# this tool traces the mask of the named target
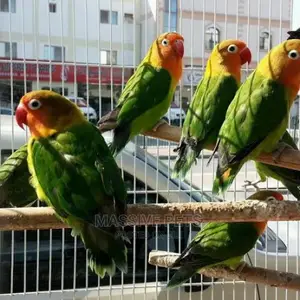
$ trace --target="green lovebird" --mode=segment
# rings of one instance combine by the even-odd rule
[[[28,145],[28,165],[31,176],[31,182],[35,189],[39,199],[55,210],[57,217],[72,228],[72,235],[80,237],[88,252],[89,267],[102,278],[106,273],[113,276],[117,266],[122,272],[127,272],[127,249],[125,244],[126,236],[122,228],[123,221],[117,222],[126,212],[126,189],[119,169],[104,139],[99,131],[95,126],[88,122],[77,106],[67,99],[60,95],[50,91],[44,90],[27,93],[21,99],[16,111],[16,119],[19,126],[23,128],[23,124],[28,125],[31,135]]]
[[[33,187],[29,184],[29,180],[30,174],[28,169],[27,158],[27,144],[25,144],[16,151],[10,155],[8,159],[0,166],[0,207],[10,207],[8,206],[19,207],[30,206],[37,200],[37,196],[35,191]]]
[[[274,47],[260,62],[257,67],[241,86],[237,92],[226,113],[225,120],[219,132],[218,139],[215,149],[218,153],[218,165],[213,186],[213,193],[217,194],[220,190],[224,193],[231,184],[244,163],[249,160],[254,160],[262,152],[270,153],[274,151],[273,158],[275,162],[276,160],[286,146],[278,143],[287,128],[290,109],[295,99],[300,86],[300,40],[290,39]]]
[[[300,171],[295,170],[281,167],[273,165],[266,164],[255,161],[256,168],[260,177],[260,179],[254,182],[246,180],[247,184],[244,186],[253,186],[258,188],[257,184],[261,182],[265,182],[267,179],[267,177],[271,177],[281,182],[297,200],[300,200]],[[281,139],[279,143],[285,143],[289,147],[295,150],[299,149],[290,135],[287,130]]]
[[[271,177],[281,182],[297,200],[300,200],[300,172],[296,170],[289,169],[277,166],[265,164],[260,162],[256,162],[256,168],[259,174],[260,179],[254,182],[248,180],[244,181],[247,183],[243,186],[253,186],[258,189],[257,183],[264,182],[267,180],[267,177]],[[286,131],[280,141],[280,142],[285,144],[293,149],[298,150],[298,148],[292,137],[290,135],[288,131]],[[292,31],[287,32],[289,36],[286,40],[295,39],[300,39],[300,28],[296,29],[298,30]]]
[[[203,268],[210,268],[218,265],[227,266],[235,270],[240,266],[244,255],[248,253],[254,246],[260,236],[264,231],[268,222],[232,222],[228,223],[218,222],[210,222],[205,225],[194,238],[171,267],[179,267],[178,271],[175,273],[167,285],[168,288],[174,288],[186,282],[191,277],[197,273]],[[257,192],[246,199],[254,199],[267,201],[272,199],[280,201],[284,198],[279,192],[265,190]]]
[[[174,32],[162,34],[154,41],[145,57],[127,83],[120,97],[117,105],[115,109],[103,117],[98,123],[101,132],[113,130],[113,139],[110,148],[115,157],[133,137],[139,134],[152,129],[156,130],[160,126],[162,122],[161,118],[166,114],[171,104],[176,87],[182,75],[182,58],[184,54],[184,40],[182,36]]]
[[[173,170],[172,177],[184,177],[199,156],[203,148],[209,145],[214,145],[217,140],[218,133],[223,122],[229,105],[233,99],[241,81],[241,66],[247,62],[251,63],[251,52],[244,42],[230,39],[226,40],[215,46],[208,60],[204,76],[199,83],[194,94],[183,125],[182,134],[179,146],[175,151],[179,153]]]

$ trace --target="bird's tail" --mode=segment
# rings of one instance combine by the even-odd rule
[[[282,180],[282,182],[292,195],[299,201],[300,199],[300,185],[284,180]]]
[[[227,168],[226,170],[222,172],[219,166],[218,166],[216,174],[216,178],[214,179],[212,192],[214,193],[212,194],[219,194],[220,190],[221,192],[225,192],[232,183],[235,178],[237,173],[238,173],[238,168],[234,167]]]
[[[190,254],[182,258],[177,259],[173,265],[172,267],[176,267],[180,266],[180,267],[170,280],[167,285],[167,288],[173,288],[177,287],[181,285],[187,281],[201,269],[217,262],[213,259],[209,257],[205,256],[206,257],[199,255],[192,255]]]
[[[113,138],[112,142],[109,146],[111,152],[113,156],[116,156],[126,145],[129,141],[130,140],[131,128],[130,124],[122,124],[118,123],[118,116],[120,111],[120,107],[116,107],[116,108],[101,118],[98,124],[100,131],[103,133],[107,131],[113,130]]]
[[[177,160],[176,160],[172,174],[172,178],[179,178],[181,175],[183,179],[184,178],[191,167],[196,161],[196,160],[200,153],[202,149],[200,150],[196,150],[192,148],[189,144],[184,141],[182,141],[180,145],[177,149],[178,153]]]
[[[111,152],[113,156],[117,156],[118,153],[121,152],[128,142],[129,142],[131,133],[130,128],[130,126],[122,126],[118,125],[114,130],[113,132],[114,134],[112,142],[109,146]]]
[[[111,111],[101,118],[98,122],[98,124],[97,124],[102,134],[103,132],[109,131],[116,128],[117,124],[118,115],[120,110],[119,108],[115,108],[115,109]]]
[[[196,270],[194,266],[192,266],[186,265],[188,266],[184,266],[180,267],[170,280],[167,285],[167,288],[175,288],[181,285],[187,281],[194,275],[197,273],[197,268]]]
[[[111,276],[115,275],[116,267],[122,272],[127,273],[128,268],[127,261],[127,248],[124,241],[126,239],[125,234],[120,228],[118,232],[115,227],[111,227],[114,231],[107,231],[102,228],[97,227],[90,223],[81,220],[78,227],[73,228],[72,235],[79,235],[81,238],[88,252],[88,262],[91,269],[93,271],[102,278],[104,277],[106,272]]]

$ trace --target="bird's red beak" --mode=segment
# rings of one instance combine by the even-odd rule
[[[178,55],[182,58],[184,54],[184,45],[183,40],[178,39],[174,42],[173,47],[173,48]]]
[[[250,49],[247,47],[245,47],[240,53],[241,63],[242,65],[246,63],[247,61],[249,65],[251,63],[252,55]]]
[[[23,129],[24,129],[24,124],[27,125],[27,112],[22,103],[20,103],[17,108],[16,111],[16,120],[18,125]]]

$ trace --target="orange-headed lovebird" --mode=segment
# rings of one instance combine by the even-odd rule
[[[75,104],[59,94],[46,90],[29,92],[22,97],[16,111],[16,121],[23,129],[23,124],[27,125],[31,133],[31,137],[28,143],[28,155],[27,159],[29,170],[32,176],[31,182],[36,191],[38,198],[54,209],[58,218],[71,227],[73,236],[78,235],[83,242],[88,252],[89,266],[95,273],[102,277],[107,273],[113,277],[116,266],[122,271],[127,272],[127,249],[124,242],[127,238],[122,228],[122,223],[120,217],[126,213],[126,189],[119,169],[104,139],[99,131],[95,126],[88,122],[83,114]]]
[[[203,268],[208,268],[220,265],[224,265],[234,269],[239,267],[244,255],[248,253],[255,245],[259,237],[264,231],[268,222],[232,222],[228,223],[220,222],[210,222],[205,225],[194,238],[180,256],[174,263],[172,267],[179,267],[179,270],[176,272],[168,283],[167,287],[172,288],[179,286],[185,282]],[[265,200],[283,200],[283,196],[279,193],[274,191],[264,190],[251,195],[248,199]]]
[[[110,148],[114,156],[117,155],[133,137],[145,131],[151,130],[152,128],[156,129],[161,123],[161,119],[167,112],[171,104],[176,87],[182,75],[182,58],[184,54],[184,39],[180,34],[173,32],[169,32],[161,35],[153,42],[147,54],[127,83],[120,97],[117,105],[115,109],[103,117],[102,117],[98,124],[102,133],[113,129],[113,139]]]
[[[218,133],[223,122],[229,105],[233,99],[241,81],[241,68],[243,64],[251,62],[251,52],[243,41],[229,39],[231,40],[225,40],[215,46],[208,60],[204,76],[199,83],[191,101],[183,127],[179,147],[174,151],[178,151],[178,155],[173,172],[172,177],[185,176],[205,146],[216,144]]]
[[[289,112],[291,107],[300,87],[300,40],[290,39],[276,46],[261,60],[256,68],[241,86],[237,92],[226,113],[226,117],[219,132],[217,144],[215,148],[218,152],[218,165],[216,175],[213,186],[213,192],[217,194],[220,190],[224,192],[230,185],[245,162],[254,159],[262,152],[270,153],[274,151],[273,157],[275,161],[286,146],[278,143],[287,128],[289,117]]]

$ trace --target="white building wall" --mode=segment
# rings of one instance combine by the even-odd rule
[[[140,38],[139,24],[124,24],[124,13],[132,13],[140,11],[138,3],[134,5],[133,1],[123,0],[102,1],[94,0],[85,1],[79,0],[56,0],[57,9],[56,13],[49,13],[48,0],[42,0],[36,1],[30,0],[26,0],[23,8],[21,0],[17,0],[17,4],[16,13],[0,13],[0,41],[7,41],[18,42],[17,50],[18,54],[18,58],[34,58],[45,59],[44,52],[44,45],[63,46],[66,48],[66,61],[72,61],[94,63],[99,63],[99,50],[103,49],[108,50],[118,50],[118,57],[117,62],[120,66],[123,62],[122,48],[124,51],[124,65],[129,66],[133,66],[134,60],[134,49],[136,49],[137,56],[135,60],[139,61],[140,48],[139,44]],[[100,9],[118,11],[118,25],[113,25],[100,23]]]
[[[291,12],[291,1],[275,0],[207,0],[203,1],[187,0],[180,0],[179,4],[181,3],[183,11],[204,11],[207,13],[215,13],[223,15],[227,13],[227,15],[234,15],[247,16],[249,15],[248,11],[250,11],[250,16],[252,17],[269,18],[270,14],[270,3],[271,5],[271,19],[279,19],[282,17],[283,20],[289,20]]]

